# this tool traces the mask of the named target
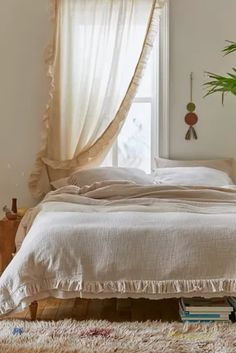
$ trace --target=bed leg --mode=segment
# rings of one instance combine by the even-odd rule
[[[31,321],[35,321],[37,317],[38,302],[36,301],[35,301],[31,303],[29,307],[30,313],[30,317]]]

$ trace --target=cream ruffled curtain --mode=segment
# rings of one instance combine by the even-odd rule
[[[50,99],[43,122],[42,146],[37,158],[34,170],[30,177],[29,186],[33,195],[39,197],[49,190],[49,180],[53,180],[69,175],[73,170],[81,168],[88,168],[99,164],[105,157],[122,127],[136,93],[158,29],[158,10],[163,2],[159,0],[58,0],[54,2],[55,14],[55,34],[49,69],[51,80]]]

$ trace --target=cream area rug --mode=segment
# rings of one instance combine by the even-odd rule
[[[65,320],[56,322],[0,321],[0,353],[7,353],[114,353],[191,353],[236,353],[236,324],[208,324],[204,323],[200,324],[190,324],[151,322],[140,323],[134,322],[116,323],[112,323],[105,321],[80,321]]]

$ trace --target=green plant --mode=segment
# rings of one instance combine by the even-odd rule
[[[225,93],[229,92],[235,95],[236,95],[236,68],[233,68],[233,73],[227,73],[226,76],[222,76],[214,73],[208,72],[207,73],[207,74],[210,79],[210,81],[209,81],[204,84],[207,88],[208,91],[205,96],[206,96],[210,95],[214,93],[221,92],[222,94],[222,105],[224,101],[224,97]],[[223,53],[226,55],[230,54],[236,51],[236,42],[228,41],[227,40],[228,45],[223,49]]]

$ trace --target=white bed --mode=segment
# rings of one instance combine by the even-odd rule
[[[18,244],[22,230],[26,230],[27,235],[13,260],[0,278],[0,314],[3,315],[12,310],[20,310],[34,301],[49,297],[66,298],[79,297],[94,298],[127,297],[136,298],[141,297],[154,299],[187,296],[213,296],[236,295],[236,189],[232,184],[223,187],[139,184],[129,181],[112,181],[108,180],[87,186],[66,186],[48,194],[44,201],[25,216],[18,234]]]

